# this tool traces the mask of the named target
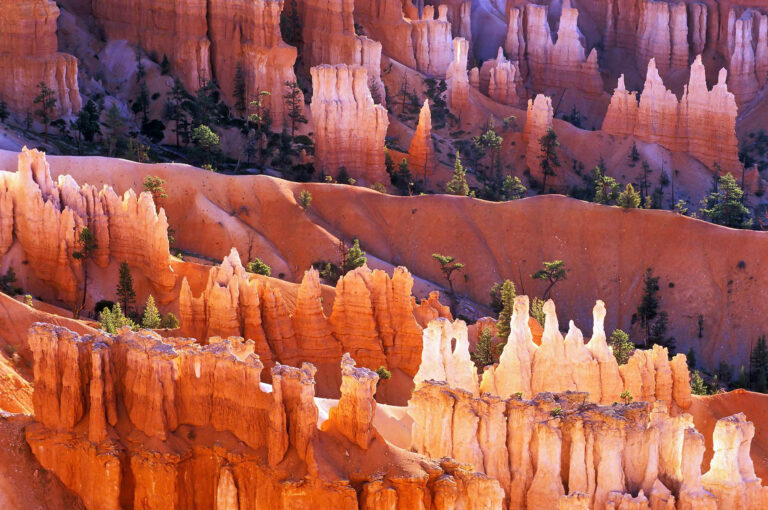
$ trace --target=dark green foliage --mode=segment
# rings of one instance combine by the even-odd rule
[[[502,284],[500,290],[501,309],[499,312],[497,324],[497,335],[503,342],[509,337],[510,331],[510,322],[514,308],[514,302],[516,295],[516,290],[513,282],[509,280],[505,280]]]
[[[246,112],[246,99],[247,95],[245,78],[243,70],[242,61],[237,63],[233,86],[234,109],[242,116],[244,116]]]
[[[455,257],[436,253],[432,253],[432,257],[440,264],[440,269],[448,283],[451,295],[455,295],[452,277],[454,272],[463,270],[465,266],[463,263],[457,262],[455,261]]]
[[[636,208],[640,207],[641,201],[640,193],[636,192],[632,184],[628,183],[625,188],[622,192],[618,194],[616,201],[619,206],[626,209]]]
[[[0,122],[4,122],[10,117],[10,113],[9,108],[7,103],[4,99],[0,99]]]
[[[634,345],[629,339],[627,333],[620,329],[617,329],[612,332],[608,343],[611,347],[615,358],[618,364],[622,365],[626,364],[633,353],[635,349]]]
[[[718,179],[718,188],[702,201],[700,211],[704,216],[708,217],[711,222],[733,228],[740,228],[744,229],[752,227],[752,219],[749,211],[743,203],[743,193],[732,174],[728,173]]]
[[[134,330],[137,329],[137,325],[129,318],[124,315],[120,307],[119,303],[115,303],[111,310],[107,308],[102,310],[99,316],[101,325],[101,329],[110,334],[116,334],[120,328],[127,326]]]
[[[361,267],[366,264],[367,258],[365,253],[360,246],[359,240],[355,238],[351,247],[347,250],[345,245],[342,250],[342,262],[341,267],[344,274],[357,268]]]
[[[302,44],[301,36],[302,32],[300,19],[297,10],[296,0],[290,0],[286,2],[281,14],[280,23],[280,29],[283,40],[290,45],[298,47]]]
[[[376,372],[379,377],[379,383],[383,380],[388,380],[390,379],[392,374],[391,373],[385,366],[380,366],[376,371]]]
[[[299,198],[299,202],[304,209],[308,209],[311,204],[313,198],[311,193],[310,192],[306,190],[302,190],[300,193]]]
[[[97,104],[90,99],[83,108],[78,112],[77,119],[75,122],[75,128],[82,136],[85,141],[89,142],[93,142],[96,134],[100,134],[101,131],[99,122],[101,111]]]
[[[486,327],[482,329],[478,336],[478,338],[474,352],[471,353],[471,358],[477,367],[479,372],[481,372],[485,366],[492,365],[495,361],[495,350],[492,341],[493,337],[490,329]]]
[[[616,202],[619,196],[619,185],[614,178],[606,175],[604,171],[600,166],[596,166],[592,171],[592,177],[594,185],[594,202],[600,204],[604,204],[608,205]]]
[[[135,301],[136,295],[133,286],[132,276],[128,265],[126,261],[120,263],[119,274],[119,279],[116,291],[118,301],[121,305],[122,309],[130,316],[135,305]]]
[[[715,374],[721,382],[727,385],[731,382],[733,376],[731,367],[728,363],[724,361],[720,361],[716,370]]]
[[[437,79],[429,78],[424,81],[427,88],[425,95],[429,99],[433,129],[439,130],[445,127],[447,119],[452,119],[454,118],[447,107],[445,96],[447,89],[446,81],[442,79]]]
[[[169,312],[163,318],[161,322],[161,329],[176,329],[180,327],[180,323],[178,319],[174,314]]]
[[[761,393],[765,393],[768,388],[768,381],[766,380],[768,376],[768,348],[765,335],[761,335],[758,339],[750,354],[750,380],[752,389]]]
[[[85,308],[87,295],[88,273],[88,262],[98,248],[96,237],[88,227],[83,227],[78,236],[76,250],[72,252],[72,257],[82,262],[83,280],[82,301],[74,308],[74,318],[78,320],[80,312]]]
[[[543,327],[545,320],[545,315],[543,309],[544,301],[538,297],[534,297],[531,303],[530,308],[529,314]]]
[[[582,117],[580,113],[573,105],[570,113],[561,115],[562,120],[570,123],[578,128],[582,128]]]
[[[473,137],[472,142],[473,147],[480,159],[487,156],[488,160],[487,167],[487,175],[494,175],[496,179],[500,179],[501,173],[501,151],[503,139],[497,132],[495,126],[493,117],[491,117],[484,132],[480,135]]]
[[[141,133],[147,137],[152,143],[157,144],[163,140],[165,135],[164,133],[166,127],[164,123],[158,119],[152,119],[142,123],[141,129]]]
[[[24,291],[22,289],[14,285],[17,280],[17,277],[13,268],[14,267],[9,267],[5,274],[0,277],[0,291],[10,296],[14,296],[22,293]]]
[[[176,146],[179,147],[182,140],[186,145],[189,141],[189,137],[190,123],[185,105],[191,101],[191,97],[185,89],[180,79],[177,76],[174,80],[174,84],[166,100],[164,114],[164,118],[174,122],[174,132],[176,135]]]
[[[306,123],[308,122],[306,118],[303,114],[303,95],[296,81],[286,81],[285,84],[287,90],[285,95],[283,97],[285,101],[286,111],[288,116],[291,121],[291,136],[292,138],[295,134],[296,123]]]
[[[171,68],[170,62],[166,54],[164,54],[162,60],[160,64],[161,72],[162,75],[166,76],[170,74]]]
[[[516,176],[512,176],[506,175],[503,184],[503,188],[506,200],[516,200],[525,198],[528,189],[523,185],[521,180]]]
[[[542,268],[531,275],[532,278],[550,282],[543,295],[543,299],[547,301],[551,290],[558,281],[567,279],[567,270],[562,260],[555,260],[549,262],[545,260],[542,264]]]
[[[695,369],[696,367],[696,356],[693,347],[691,347],[687,353],[686,356],[687,363],[689,368],[691,369]]]
[[[709,389],[705,382],[704,382],[700,373],[698,370],[690,370],[690,377],[691,393],[695,395],[706,395],[710,393]]]
[[[659,277],[654,277],[651,268],[647,268],[643,281],[643,294],[641,298],[641,302],[632,318],[632,324],[638,323],[641,329],[641,333],[643,336],[643,344],[647,347],[656,344],[666,347],[670,350],[670,354],[674,351],[675,343],[675,339],[666,335],[668,316],[666,312],[660,310],[660,298],[658,294],[660,289],[659,282]]]
[[[551,176],[556,176],[561,163],[556,149],[560,146],[557,135],[554,130],[550,128],[539,140],[540,148],[540,153],[538,157],[540,166],[543,176],[542,193],[547,193],[546,186],[547,178]]]
[[[267,277],[271,276],[271,268],[259,258],[255,258],[254,260],[247,263],[246,267],[246,271],[252,273],[262,275]]]
[[[407,194],[411,194],[413,190],[413,181],[407,160],[404,157],[395,171],[390,176],[391,183],[402,192]]]
[[[57,102],[55,91],[48,87],[48,86],[44,81],[38,82],[39,93],[34,100],[33,103],[39,106],[35,113],[43,124],[44,126],[44,140],[46,144],[48,141],[48,137],[49,125],[54,115]]]
[[[192,130],[191,137],[192,142],[199,150],[201,154],[200,160],[203,164],[212,165],[216,153],[220,143],[220,138],[211,128],[205,125],[199,125]]]
[[[466,178],[466,172],[462,165],[459,153],[457,150],[454,166],[453,176],[451,182],[450,180],[446,186],[447,192],[453,195],[464,196],[469,195],[469,187]]]

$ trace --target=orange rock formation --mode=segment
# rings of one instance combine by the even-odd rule
[[[426,99],[420,112],[417,127],[412,140],[408,151],[410,168],[417,176],[422,176],[426,179],[435,172],[437,161],[432,133],[431,113],[428,99]]]
[[[3,4],[0,14],[0,24],[4,27],[0,39],[0,94],[11,110],[18,112],[25,112],[34,108],[33,102],[39,93],[38,83],[43,82],[55,92],[56,104],[55,110],[58,115],[65,116],[77,112],[81,106],[81,100],[79,92],[77,59],[69,54],[59,53],[56,31],[60,12],[55,2],[48,0],[25,0]]]
[[[467,71],[467,63],[469,47],[468,39],[460,38],[453,39],[454,54],[454,59],[449,66],[446,72],[447,94],[447,103],[452,112],[458,116],[467,106],[469,102],[469,79]]]
[[[350,176],[366,184],[385,183],[390,180],[385,167],[384,143],[388,125],[387,111],[383,106],[374,104],[368,84],[368,73],[365,67],[341,65],[323,65],[312,68],[313,95],[311,105],[315,143],[315,168],[335,177],[343,166]]]
[[[510,61],[505,58],[503,53],[503,49],[501,47],[495,60],[489,60],[484,62],[480,69],[480,90],[496,101],[506,105],[517,106],[525,99],[525,89],[523,86],[521,73],[516,63]]]
[[[626,91],[623,78],[620,78],[603,123],[603,131],[618,135],[632,135],[644,141],[658,143],[672,150],[687,152],[711,168],[717,162],[725,171],[733,171],[741,166],[738,159],[738,143],[735,132],[737,108],[733,94],[729,93],[725,83],[726,71],[721,69],[717,83],[711,90],[707,89],[704,68],[699,55],[691,66],[690,79],[680,101],[664,86],[653,59],[649,61],[644,90],[638,105],[634,93]]]
[[[526,119],[523,131],[523,140],[526,145],[526,163],[535,175],[540,175],[541,171],[538,162],[538,157],[541,148],[539,140],[548,130],[552,128],[553,110],[551,98],[538,93],[535,99],[529,99],[527,108]]]
[[[111,261],[126,261],[131,266],[140,270],[153,284],[161,300],[167,300],[166,294],[174,287],[176,279],[169,265],[168,226],[164,211],[157,212],[150,193],[142,193],[139,197],[130,189],[121,199],[110,186],[97,191],[95,187],[85,184],[80,188],[71,176],[60,176],[57,183],[52,180],[49,166],[43,153],[25,148],[18,156],[18,171],[13,174],[0,171],[0,204],[3,214],[0,254],[4,254],[15,240],[24,252],[34,275],[55,290],[57,299],[68,304],[74,303],[81,291],[82,262],[72,255],[78,249],[77,238],[81,229],[87,226],[95,236],[98,246],[92,261],[101,267],[107,267]],[[12,225],[13,239],[10,235]]]
[[[314,367],[308,363],[296,368],[277,364],[272,370],[273,387],[260,384],[261,363],[251,343],[235,337],[203,347],[186,339],[162,339],[154,333],[122,331],[116,336],[78,336],[63,328],[38,324],[29,333],[35,361],[35,424],[26,427],[26,439],[38,460],[80,496],[88,509],[115,509],[127,506],[147,508],[257,508],[314,508],[331,506],[339,509],[413,507],[417,502],[439,510],[453,508],[454,503],[468,509],[498,508],[504,495],[496,481],[444,459],[439,463],[394,447],[379,437],[373,425],[374,408],[371,401],[377,377],[346,359],[342,397],[322,430],[318,430],[319,411],[314,398]],[[359,492],[350,486],[351,476],[362,486]]]

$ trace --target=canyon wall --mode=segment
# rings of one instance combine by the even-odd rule
[[[83,274],[83,261],[73,255],[79,250],[78,235],[84,226],[93,233],[97,246],[90,261],[103,269],[113,261],[118,262],[126,261],[132,268],[137,269],[151,282],[161,302],[167,301],[176,281],[176,277],[169,265],[168,224],[163,208],[158,212],[150,194],[145,192],[138,196],[131,189],[120,198],[111,187],[106,186],[100,190],[88,184],[79,186],[70,175],[60,176],[55,183],[51,177],[50,168],[43,153],[24,148],[18,157],[18,169],[16,173],[0,172],[0,210],[3,214],[0,223],[0,257],[6,254],[13,244],[18,243],[25,256],[30,270],[37,278],[54,290],[56,299],[70,306],[80,300]]]
[[[76,112],[82,107],[78,84],[78,70],[77,59],[71,55],[58,52],[57,32],[57,22],[60,12],[55,2],[48,0],[24,0],[15,2],[5,2],[0,12],[0,22],[3,28],[0,38],[0,98],[5,101],[11,111],[22,113],[40,108],[33,102],[40,92],[39,83],[43,82],[54,92],[56,101],[55,114],[59,116],[66,116]]]
[[[413,279],[405,268],[396,268],[391,278],[382,270],[371,271],[366,265],[339,278],[331,314],[327,318],[323,311],[318,272],[313,269],[306,272],[298,289],[295,309],[289,306],[279,289],[270,284],[269,279],[256,277],[245,272],[235,249],[220,265],[210,269],[207,283],[201,295],[194,296],[186,277],[182,282],[179,298],[181,326],[181,334],[205,341],[213,337],[241,336],[253,341],[254,351],[268,370],[278,363],[295,365],[310,360],[317,368],[316,378],[319,395],[337,397],[340,381],[339,364],[343,353],[350,353],[362,366],[374,370],[382,366],[401,372],[410,380],[418,369],[422,340],[422,329],[414,315],[415,302],[411,295]],[[387,394],[388,400],[404,403],[408,395]],[[433,305],[426,302],[422,306],[434,311]]]
[[[735,131],[737,107],[734,95],[729,92],[726,83],[726,70],[721,68],[717,84],[709,91],[707,87],[704,68],[699,55],[691,66],[689,83],[684,89],[682,98],[679,102],[675,95],[665,87],[653,58],[649,61],[645,85],[638,104],[635,93],[627,91],[621,76],[604,119],[602,130],[609,134],[634,136],[643,141],[657,143],[671,150],[687,152],[712,169],[717,163],[726,171],[734,172],[742,168],[738,159],[738,144]]]
[[[158,1],[92,0],[93,14],[109,39],[124,39],[141,47],[159,62],[164,56],[168,58],[173,73],[180,78],[188,90],[195,91],[207,81],[216,79],[228,101],[234,101],[234,78],[240,65],[246,88],[246,103],[254,99],[259,90],[268,90],[272,97],[267,98],[275,124],[280,127],[286,123],[283,96],[286,92],[285,81],[292,82],[296,80],[293,68],[298,52],[283,41],[280,32],[280,15],[284,3],[280,0],[211,0]]]
[[[368,72],[365,67],[355,65],[351,66],[341,64],[336,66],[324,65],[311,68],[313,95],[311,105],[315,144],[315,168],[328,175],[337,176],[343,166],[349,175],[364,184],[387,183],[389,179],[385,165],[385,138],[389,122],[386,109],[382,106],[374,103],[369,87]]]
[[[434,320],[425,331],[421,365],[415,377],[415,388],[407,410],[412,419],[411,450],[436,458],[450,456],[500,481],[509,508],[531,509],[674,508],[684,508],[759,509],[768,503],[768,488],[762,486],[749,456],[755,426],[741,414],[719,420],[714,430],[714,456],[709,471],[702,476],[701,469],[705,446],[704,437],[693,428],[693,417],[683,412],[692,402],[686,358],[679,354],[670,361],[666,349],[636,350],[627,364],[619,366],[606,342],[603,324],[606,309],[601,301],[594,308],[593,338],[587,343],[572,321],[565,340],[560,333],[553,301],[544,304],[546,320],[540,346],[535,345],[530,328],[527,295],[516,299],[508,337],[498,364],[486,367],[480,384],[468,351],[467,327],[462,321]]]
[[[300,368],[277,364],[272,369],[272,386],[259,383],[263,366],[251,343],[238,338],[219,339],[204,347],[187,339],[162,338],[153,333],[122,330],[116,335],[79,336],[65,329],[47,324],[35,324],[30,331],[29,341],[34,353],[35,423],[26,428],[27,440],[36,459],[78,495],[88,509],[115,509],[127,507],[168,510],[185,508],[298,509],[329,507],[344,509],[414,508],[423,505],[440,510],[500,508],[503,492],[495,480],[445,459],[436,461],[392,447],[374,429],[376,373],[355,366],[353,359],[345,356],[340,401],[330,409],[328,419],[322,419],[314,397],[314,366],[305,362]]]

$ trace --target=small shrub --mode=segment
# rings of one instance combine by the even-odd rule
[[[624,401],[625,405],[629,404],[633,401],[633,397],[631,393],[627,390],[626,390],[620,394],[620,398]]]
[[[550,411],[550,415],[554,418],[558,418],[563,416],[564,414],[564,410],[560,407],[555,407]]]
[[[271,276],[271,268],[259,258],[255,258],[253,261],[249,262],[246,267],[246,271],[252,273],[262,275],[267,277]]]
[[[306,209],[310,206],[313,199],[312,194],[308,191],[306,190],[302,190],[299,196],[299,202],[304,209]]]
[[[180,327],[180,322],[174,314],[169,312],[169,313],[165,315],[162,319],[160,328],[164,329],[176,329]]]

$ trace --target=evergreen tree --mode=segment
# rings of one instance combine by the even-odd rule
[[[135,304],[136,295],[133,286],[132,276],[128,265],[126,261],[120,263],[119,274],[119,279],[116,292],[118,300],[126,314],[131,315],[131,311]]]
[[[622,365],[626,364],[633,353],[635,349],[634,345],[629,339],[627,333],[620,329],[616,329],[612,333],[608,342],[611,348],[618,365]]]
[[[765,335],[761,335],[758,339],[756,344],[750,354],[750,373],[752,381],[752,388],[757,392],[765,393],[767,388],[766,381],[768,374],[768,348]]]
[[[190,122],[184,105],[191,99],[179,78],[175,76],[173,86],[166,100],[164,116],[166,119],[174,122],[174,131],[176,135],[176,147],[180,147],[181,140],[188,144],[189,136]]]
[[[660,289],[659,282],[659,277],[654,277],[651,268],[647,268],[643,281],[643,294],[641,298],[641,302],[632,318],[632,324],[639,323],[643,336],[643,344],[648,347],[654,344],[658,344],[664,346],[673,351],[675,346],[675,339],[666,336],[668,324],[668,314],[664,311],[660,311],[660,299],[658,295]]]
[[[532,301],[530,306],[530,310],[529,314],[543,327],[545,320],[545,315],[543,309],[544,301],[538,297],[534,297]]]
[[[546,193],[546,184],[548,176],[556,176],[561,163],[556,150],[560,145],[557,135],[551,127],[539,140],[540,148],[540,154],[538,157],[540,163],[540,167],[543,175],[542,193]]]
[[[743,193],[732,174],[729,173],[719,178],[718,183],[719,185],[717,190],[712,192],[708,197],[702,200],[700,209],[701,213],[709,218],[711,222],[733,228],[748,228],[752,226],[752,221],[749,211],[742,201],[743,197]]]
[[[161,324],[161,329],[176,329],[180,327],[180,323],[177,317],[173,313],[169,312],[163,318]]]
[[[367,261],[366,253],[360,247],[359,239],[355,238],[352,245],[346,253],[342,253],[342,262],[341,267],[343,275],[344,274],[355,269],[363,266]]]
[[[220,138],[211,128],[205,125],[200,125],[192,129],[191,138],[196,147],[197,147],[203,152],[203,161],[206,164],[211,166],[214,152],[218,147],[220,143]]]
[[[390,179],[392,184],[402,192],[405,193],[411,194],[413,182],[407,159],[403,158],[397,168],[397,170],[393,172]]]
[[[160,65],[161,69],[161,74],[165,76],[170,74],[171,70],[171,67],[170,62],[166,54],[164,54]]]
[[[472,143],[474,148],[482,157],[486,155],[489,157],[488,170],[491,172],[495,171],[497,179],[500,177],[501,163],[500,165],[501,150],[503,139],[496,131],[493,117],[491,117],[486,130],[480,135],[472,138]]]
[[[690,373],[690,377],[691,393],[695,395],[706,395],[709,393],[708,388],[706,384],[703,380],[699,371],[697,370],[691,370]]]
[[[471,353],[471,358],[477,367],[481,373],[485,366],[492,365],[495,361],[495,350],[492,341],[493,337],[489,328],[484,327],[479,334],[474,352]]]
[[[291,123],[291,138],[295,136],[296,123],[306,123],[308,122],[303,113],[303,95],[296,81],[286,81],[285,84],[287,91],[283,97],[285,101],[286,111]]]
[[[112,103],[111,107],[106,111],[104,125],[107,129],[109,134],[106,141],[107,143],[107,155],[111,157],[115,155],[116,148],[124,133],[125,127],[125,121],[116,103]]]
[[[635,142],[634,141],[629,155],[628,158],[630,161],[630,166],[634,167],[635,162],[636,164],[640,159],[640,155]]]
[[[516,176],[511,176],[507,175],[503,183],[503,187],[507,200],[516,200],[524,198],[527,193],[527,188],[523,185],[521,180]]]
[[[46,144],[48,140],[49,124],[51,121],[55,112],[57,101],[55,92],[42,80],[38,85],[40,91],[33,102],[35,105],[39,105],[39,109],[35,113],[40,119],[44,126],[44,140]]]
[[[617,204],[623,208],[627,209],[634,208],[638,208],[641,203],[641,198],[639,193],[635,191],[635,190],[631,183],[628,183],[625,188],[625,190],[618,194],[617,200]]]
[[[84,140],[88,142],[93,142],[95,135],[100,133],[100,126],[99,121],[101,112],[96,103],[91,100],[89,100],[83,108],[78,112],[77,119],[75,122],[75,129],[82,135]]]
[[[234,78],[233,91],[234,105],[233,103],[234,110],[244,116],[246,112],[246,100],[247,94],[245,78],[243,70],[242,62],[238,62],[236,69]]]
[[[136,82],[139,86],[139,91],[137,97],[132,106],[132,109],[135,114],[141,114],[142,118],[142,125],[146,124],[148,119],[148,111],[150,104],[149,92],[146,81],[146,69],[141,57],[141,50],[137,48],[136,55],[137,70],[136,77]]]
[[[162,320],[159,311],[156,306],[154,297],[150,294],[146,302],[142,318],[142,327],[149,329],[156,329],[160,328]]]
[[[248,262],[246,268],[247,272],[248,272],[265,276],[271,276],[271,268],[259,258],[255,258],[253,261]]]
[[[465,196],[469,194],[469,187],[466,178],[466,172],[462,165],[459,152],[457,150],[452,180],[448,182],[446,189],[451,195]]]
[[[377,381],[377,385],[382,381],[391,379],[391,372],[384,366],[380,366],[376,371],[377,375],[379,376],[379,380]]]
[[[251,137],[251,131],[250,126],[255,123],[255,130],[252,131],[256,141],[256,152],[260,159],[263,150],[262,143],[263,135],[269,131],[272,123],[271,112],[267,104],[267,98],[272,94],[267,91],[257,91],[256,98],[249,103],[248,128],[248,133]]]
[[[440,264],[440,269],[444,277],[448,282],[451,295],[455,295],[452,277],[454,272],[463,270],[465,266],[463,263],[455,261],[455,257],[436,253],[432,253],[432,257]]]
[[[614,178],[606,175],[600,166],[596,166],[592,172],[595,191],[594,202],[600,204],[609,204],[616,201],[619,195],[619,185]]]
[[[720,361],[716,370],[715,374],[721,382],[727,385],[731,382],[733,376],[731,367],[728,363],[724,361]]]
[[[506,341],[510,333],[510,322],[514,307],[514,302],[516,295],[515,287],[513,282],[509,280],[505,280],[501,286],[500,295],[502,308],[499,313],[497,324],[497,335],[502,341]]]
[[[282,11],[280,21],[280,29],[283,40],[290,45],[297,47],[301,47],[301,33],[302,33],[300,20],[297,9],[296,0],[289,0]]]
[[[687,353],[686,356],[687,364],[690,369],[695,369],[696,367],[696,356],[693,347],[691,347]]]
[[[117,333],[120,328],[127,326],[132,329],[136,329],[136,324],[129,318],[124,315],[119,303],[115,303],[111,310],[108,308],[103,309],[100,314],[99,318],[101,325],[101,329],[108,333],[113,335]]]
[[[95,235],[91,231],[88,227],[83,227],[80,232],[77,239],[77,245],[76,249],[72,254],[73,258],[81,261],[83,276],[83,283],[82,298],[81,302],[77,304],[73,312],[74,318],[78,319],[81,312],[85,307],[87,295],[88,273],[88,262],[93,256],[98,247]]]
[[[557,282],[567,279],[567,270],[562,260],[556,260],[549,262],[545,260],[542,264],[542,268],[530,276],[533,278],[550,282],[543,295],[544,300],[548,299],[551,290]]]
[[[736,387],[744,389],[750,389],[750,383],[749,378],[745,370],[745,368],[743,365],[740,367],[740,371],[735,384]]]
[[[157,176],[148,175],[144,177],[142,184],[143,191],[151,193],[155,206],[159,207],[162,200],[168,197],[164,188],[165,180]]]

